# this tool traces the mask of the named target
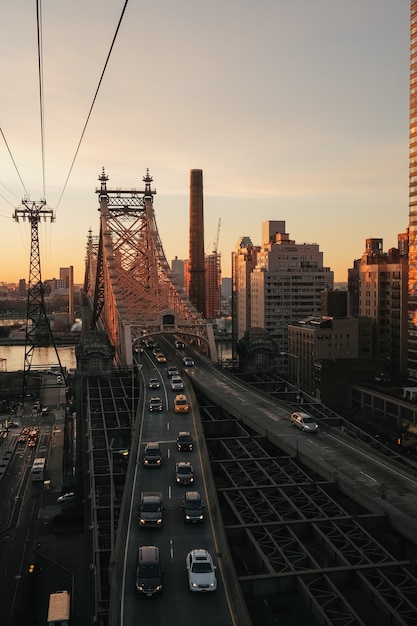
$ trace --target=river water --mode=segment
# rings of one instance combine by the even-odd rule
[[[25,345],[5,346],[0,346],[0,371],[5,371],[10,372],[24,370]],[[53,346],[48,348],[36,348],[33,354],[31,367],[36,369],[36,365],[42,366],[47,368],[58,365],[58,360]],[[76,369],[75,346],[58,346],[57,350],[62,366],[68,369]],[[218,358],[220,362],[230,359],[232,355],[231,342],[229,340],[216,342]]]
[[[0,371],[5,371],[10,372],[24,370],[25,345],[5,346],[0,346]],[[58,365],[58,360],[54,347],[36,348],[33,353],[31,367],[35,370],[37,365],[43,368]],[[62,366],[68,369],[76,368],[75,346],[58,346],[57,350]]]

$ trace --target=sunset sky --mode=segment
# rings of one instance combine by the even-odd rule
[[[148,167],[154,180],[156,221],[168,261],[189,256],[189,169],[204,170],[205,248],[211,252],[221,218],[219,243],[223,276],[231,276],[230,256],[240,236],[249,236],[255,245],[261,243],[261,223],[267,220],[284,220],[291,239],[299,243],[318,243],[326,265],[334,271],[336,281],[345,281],[353,260],[363,255],[366,237],[383,237],[385,251],[397,245],[397,236],[408,224],[409,0],[238,0],[128,2],[98,95],[66,187],[66,182],[121,14],[125,0],[45,0],[40,3],[42,14],[44,166],[43,171],[37,37],[36,1],[14,0],[0,5],[0,131],[0,281],[16,281],[29,276],[30,228],[27,222],[16,222],[11,218],[27,193],[33,202],[45,197],[48,207],[56,211],[56,222],[40,224],[42,279],[57,277],[61,266],[74,265],[76,282],[83,282],[86,244],[89,227],[98,236],[98,202],[95,190],[103,166],[109,178],[109,188],[143,188],[142,179]]]

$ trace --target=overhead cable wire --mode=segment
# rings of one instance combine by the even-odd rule
[[[27,191],[24,183],[12,154],[3,131],[1,127],[0,128],[0,132],[2,136],[14,166],[19,178],[23,188],[25,192],[26,197],[29,198],[29,195]]]
[[[37,14],[37,32],[38,54],[38,71],[39,93],[40,120],[41,142],[42,177],[43,199],[47,198],[46,197],[45,168],[45,138],[44,111],[43,64],[42,33],[42,23],[41,4],[41,0],[37,0],[36,4]]]
[[[95,94],[86,119],[78,144],[65,182],[56,207],[57,210],[64,194],[71,174],[83,139],[97,98],[111,54],[120,28],[128,2],[128,0],[125,0],[121,15],[118,23],[116,29],[102,72]]]

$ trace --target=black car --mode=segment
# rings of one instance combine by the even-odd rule
[[[183,507],[184,523],[200,523],[204,521],[204,512],[203,514],[204,505],[202,501],[200,493],[197,491],[187,491],[183,499]]]
[[[151,597],[162,594],[163,584],[162,580],[163,574],[159,549],[155,546],[140,546],[138,552],[138,559],[136,571],[136,590],[139,596],[144,597]]]
[[[162,456],[160,446],[158,442],[148,442],[145,447],[143,463],[145,467],[160,467],[162,462]]]
[[[190,432],[186,431],[182,431],[178,433],[177,440],[177,450],[180,451],[192,451],[193,449],[193,441]]]
[[[163,522],[163,509],[162,496],[161,492],[144,492],[141,494],[140,513],[140,517],[139,519],[140,527],[151,527],[162,528]]]
[[[180,485],[189,485],[194,482],[193,465],[189,462],[178,462],[175,467],[176,477],[176,483]]]
[[[175,347],[178,349],[184,349],[185,347],[185,345],[183,341],[178,340],[176,341],[175,342]]]

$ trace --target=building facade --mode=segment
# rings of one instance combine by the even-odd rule
[[[251,275],[257,263],[257,255],[260,250],[260,246],[254,246],[249,236],[244,236],[239,239],[236,245],[235,250],[232,254],[232,320],[233,318],[232,328],[233,344],[242,339],[247,331],[251,329],[251,294],[250,287]]]
[[[206,319],[214,319],[219,317],[222,306],[221,297],[221,256],[219,252],[214,252],[205,256],[205,283],[206,287],[205,300],[205,315]]]
[[[408,377],[412,381],[417,382],[417,0],[411,0],[410,7],[410,113],[409,136],[409,264],[408,287],[408,339],[407,362]]]
[[[322,361],[328,361],[335,362],[339,360],[359,358],[359,318],[336,318],[325,316],[310,316],[305,319],[289,325],[288,330],[288,371],[293,382],[311,396],[322,399],[321,380],[320,371]]]
[[[404,243],[404,234],[400,234],[398,239],[401,244],[385,253],[383,249],[383,240],[379,238],[366,238],[365,251],[361,258],[355,262],[355,270],[350,276],[356,275],[356,279],[351,296],[353,307],[358,316],[370,319],[372,323],[372,330],[370,355],[385,362],[384,373],[403,376],[407,375],[407,309],[408,287],[408,260],[407,247]]]
[[[334,286],[334,276],[332,271],[323,265],[323,254],[319,249],[318,244],[295,243],[285,231],[285,221],[267,221],[262,224],[262,246],[257,255],[257,263],[251,274],[250,290],[251,294],[251,326],[265,329],[278,346],[278,350],[286,355],[288,351],[288,325],[307,317],[321,314],[321,295],[324,290],[332,290]],[[286,372],[289,364],[284,357],[281,371]]]

